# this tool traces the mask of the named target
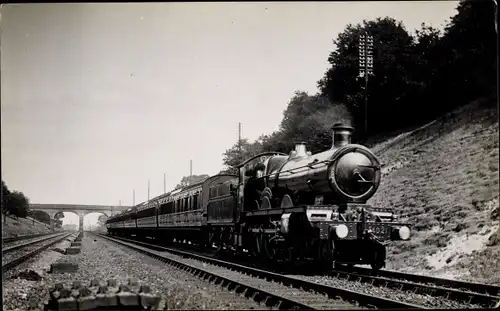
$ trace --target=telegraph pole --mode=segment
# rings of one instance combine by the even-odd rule
[[[164,195],[166,192],[166,173],[164,173]]]
[[[241,122],[239,122],[238,129],[238,147],[240,154],[241,152]]]
[[[497,0],[493,0],[494,10],[494,19],[495,31],[497,35],[496,41],[497,57],[496,55],[497,67],[497,82],[499,81],[500,77],[498,63],[499,63],[499,59],[498,52],[499,48],[498,29],[498,5]],[[498,106],[498,99],[499,91],[497,87],[497,89],[497,108]]]
[[[362,78],[364,77],[365,86],[364,87],[364,124],[365,138],[368,134],[368,85],[369,75],[374,75],[373,70],[373,37],[365,33],[360,36],[359,41],[359,73],[358,77]]]
[[[150,198],[150,181],[148,178],[148,202]]]
[[[192,176],[192,160],[190,160],[190,180]]]

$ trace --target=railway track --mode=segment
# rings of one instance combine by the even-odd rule
[[[2,244],[5,245],[10,243],[28,239],[30,239],[54,234],[54,232],[49,232],[51,233],[43,233],[39,234],[29,235],[20,236],[16,237],[2,238]]]
[[[332,271],[329,277],[340,279],[344,279],[352,282],[356,282],[368,284],[382,288],[389,288],[414,294],[427,295],[434,297],[441,297],[445,299],[461,303],[475,305],[484,308],[492,308],[498,305],[500,301],[500,296],[489,295],[476,292],[469,290],[465,290],[431,284],[417,283],[404,280],[370,275],[371,274],[362,274],[340,271]]]
[[[7,244],[15,244],[13,245],[9,245],[2,247],[2,254],[5,254],[25,247],[45,241],[64,234],[66,233],[58,233],[54,233],[42,236],[43,237],[36,237],[29,241],[23,242],[22,241],[26,240],[28,238],[17,240],[11,241],[11,242]],[[17,244],[16,242],[20,242],[22,243]]]
[[[375,275],[384,278],[395,279],[424,284],[429,284],[446,287],[493,296],[500,296],[500,286],[478,283],[469,282],[447,279],[407,273],[389,270],[381,270]],[[350,272],[363,275],[368,275],[372,274],[372,270],[370,269],[359,267],[354,267]]]
[[[373,275],[371,269],[361,268],[353,268],[350,272],[336,270],[332,271],[331,276],[350,280],[358,282],[369,283],[376,286],[395,288],[422,294],[429,294],[435,296],[439,296],[456,301],[478,305],[487,308],[497,307],[500,302],[500,287],[492,285],[451,280],[385,270],[381,270],[375,275]]]
[[[51,246],[63,240],[74,233],[61,233],[54,236],[29,242],[30,243],[24,243],[20,245],[16,245],[14,249],[11,247],[8,252],[2,251],[2,272],[4,273],[14,268],[24,262],[30,259]],[[16,257],[14,250],[20,253]],[[40,242],[43,245],[39,246]]]
[[[206,279],[220,283],[239,292],[245,292],[245,296],[250,297],[260,302],[264,301],[266,305],[270,305],[284,309],[296,308],[303,309],[327,309],[338,308],[343,309],[360,307],[391,309],[395,308],[416,309],[425,309],[423,306],[396,301],[367,294],[312,282],[238,264],[156,245],[129,239],[110,237],[103,234],[97,234],[101,237],[129,247],[135,250]]]

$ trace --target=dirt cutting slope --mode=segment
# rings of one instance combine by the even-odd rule
[[[420,273],[500,284],[499,182],[499,150],[498,113],[496,101],[483,99],[476,101],[422,127],[374,146],[373,150],[385,165],[382,171],[383,180],[379,190],[370,203],[376,206],[390,206],[414,224],[412,241],[406,242],[398,242],[390,248],[388,268]]]

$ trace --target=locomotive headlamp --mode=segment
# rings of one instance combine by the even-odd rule
[[[335,227],[335,233],[337,237],[342,239],[346,237],[347,237],[349,231],[347,226],[343,224],[341,224]]]
[[[410,236],[410,229],[406,226],[401,226],[398,231],[399,237],[403,240],[408,240]]]

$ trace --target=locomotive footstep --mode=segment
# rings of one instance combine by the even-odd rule
[[[130,310],[160,310],[161,300],[159,296],[152,294],[149,286],[145,285],[141,285],[137,279],[130,279],[126,282],[120,283],[113,279],[106,281],[97,279],[93,279],[86,282],[78,280],[73,281],[70,285],[61,283],[57,283],[54,287],[50,289],[50,299],[45,305],[45,310]]]

